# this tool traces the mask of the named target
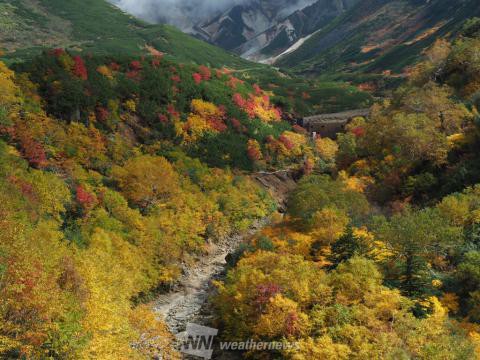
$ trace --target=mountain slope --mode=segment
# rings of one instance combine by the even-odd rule
[[[210,64],[214,66],[251,67],[251,64],[218,48],[205,43],[183,33],[172,27],[164,25],[150,25],[123,12],[114,6],[103,0],[0,0],[0,47],[6,50],[8,59],[20,59],[37,54],[45,47],[57,47],[70,48],[75,51],[83,51],[98,54],[139,54],[148,52],[144,46],[149,45],[157,50],[171,55],[182,61]]]
[[[358,3],[312,36],[296,50],[279,60],[277,64],[282,67],[291,68],[297,73],[314,74],[337,71],[353,71],[380,72],[388,70],[399,72],[419,58],[419,55],[439,37],[444,37],[456,32],[467,18],[480,14],[480,3],[476,0],[462,0],[458,1],[442,0],[367,0]]]
[[[196,35],[207,41],[229,50],[233,50],[259,35],[276,24],[290,14],[314,2],[314,0],[252,0],[239,5],[236,5],[212,19],[208,21],[201,22],[194,27],[194,31]]]
[[[320,0],[303,9],[295,11],[295,12],[265,31],[246,42],[235,50],[245,58],[256,61],[263,61],[270,58],[271,59],[281,54],[303,38],[310,35],[325,26],[334,19],[354,6],[359,0]]]
[[[220,69],[226,67],[235,71],[235,75],[243,80],[255,81],[264,88],[274,89],[291,104],[290,109],[300,115],[314,113],[318,111],[336,111],[365,106],[370,100],[370,96],[352,87],[340,83],[318,84],[284,74],[270,67],[245,60],[220,48],[183,33],[172,26],[164,25],[151,25],[128,15],[104,0],[73,0],[69,1],[57,0],[0,0],[0,49],[6,49],[4,57],[9,63],[21,62],[33,58],[47,48],[61,48],[77,54],[81,53],[122,58],[161,52],[165,54],[177,63],[196,63]],[[305,93],[304,97],[295,95]]]

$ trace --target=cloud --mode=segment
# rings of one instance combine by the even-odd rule
[[[235,5],[254,3],[260,3],[263,8],[268,10],[270,9],[279,16],[287,16],[292,12],[315,2],[317,0],[108,0],[110,1],[125,11],[145,20],[156,23],[160,22],[167,23],[174,25],[185,31],[191,30],[195,24],[205,21],[213,17]]]
[[[230,7],[239,4],[245,3],[252,0],[109,0],[113,3],[125,11],[130,13],[136,16],[151,22],[165,22],[177,26],[182,29],[186,30],[190,29],[193,25],[199,21],[207,19],[214,16],[220,12],[226,10]]]

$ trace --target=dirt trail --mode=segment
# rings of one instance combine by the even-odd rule
[[[218,244],[212,246],[212,250],[198,261],[193,268],[184,269],[184,273],[174,291],[159,296],[154,303],[154,309],[164,320],[174,334],[184,331],[187,323],[192,322],[200,324],[208,323],[208,314],[202,314],[202,309],[206,305],[212,289],[211,285],[212,281],[222,276],[226,266],[226,257],[236,251],[241,243],[253,235],[268,223],[269,219],[264,219],[257,222],[246,232],[228,237]],[[274,173],[260,172],[252,177],[266,188],[272,195],[279,205],[279,210],[284,210],[287,194],[295,187],[295,183],[289,171],[279,171]]]

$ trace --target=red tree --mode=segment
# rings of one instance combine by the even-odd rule
[[[180,113],[175,109],[174,105],[170,104],[167,107],[167,111],[171,117],[179,117],[180,115]]]
[[[198,85],[202,82],[202,75],[198,73],[193,73],[192,77],[193,77],[194,82]]]
[[[137,60],[133,60],[135,61],[131,61],[130,66],[131,70],[136,71],[140,71],[142,68],[141,62]]]
[[[110,69],[113,71],[118,71],[122,68],[121,67],[118,63],[114,62],[111,62],[110,65]]]
[[[278,294],[281,293],[281,287],[276,284],[272,283],[268,283],[266,284],[261,284],[257,286],[257,293],[255,301],[255,303],[259,311],[261,312],[266,304],[268,303],[270,299],[274,297]]]
[[[207,81],[211,79],[211,70],[206,66],[202,65],[199,67],[199,71],[203,79],[203,80]]]
[[[167,116],[163,114],[159,114],[158,117],[160,122],[162,123],[166,123],[168,122],[168,118]]]
[[[85,209],[90,209],[94,206],[96,199],[96,197],[92,194],[87,191],[80,185],[79,184],[76,188],[76,199],[79,204]]]
[[[365,129],[362,127],[357,127],[353,129],[352,130],[351,132],[357,137],[363,137],[365,134]]]
[[[83,60],[80,56],[76,56],[72,59],[74,60],[73,73],[75,76],[83,80],[87,80],[88,78],[88,73],[87,69]]]
[[[65,54],[65,50],[61,48],[57,48],[53,50],[52,51],[51,53],[55,56],[58,57],[64,54]]]
[[[98,121],[103,122],[107,120],[110,115],[109,110],[103,107],[97,107],[96,112],[96,117]]]
[[[290,312],[287,316],[285,322],[285,330],[287,335],[292,336],[298,334],[299,330],[300,330],[299,323],[299,319],[298,314],[294,312]]]
[[[44,149],[41,143],[38,142],[32,138],[28,136],[20,140],[22,149],[22,153],[32,167],[41,168],[47,166],[47,157]]]
[[[279,138],[279,141],[289,150],[293,149],[295,145],[294,144],[287,136],[283,135],[282,134]]]

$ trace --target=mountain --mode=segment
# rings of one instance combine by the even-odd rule
[[[16,0],[10,1],[0,0],[0,43],[5,52],[3,59],[10,63],[20,62],[31,59],[47,48],[61,48],[77,54],[90,54],[120,58],[163,53],[177,63],[193,63],[218,68],[226,67],[236,72],[234,75],[242,80],[255,81],[262,87],[272,89],[289,103],[290,110],[299,115],[315,113],[319,111],[334,111],[362,107],[369,104],[371,99],[370,95],[359,90],[354,86],[342,83],[307,81],[297,77],[282,73],[272,67],[248,61],[219,47],[207,43],[182,32],[171,25],[152,25],[131,16],[104,0],[72,0],[68,1],[54,0]],[[263,9],[280,12],[280,6]],[[304,94],[299,97],[294,94]]]
[[[279,22],[292,13],[314,2],[314,0],[252,0],[240,5],[236,5],[224,12],[207,21],[198,23],[194,28],[194,33],[205,40],[229,50],[233,50],[259,35]]]
[[[316,75],[327,72],[402,72],[404,68],[418,60],[423,51],[440,37],[448,37],[456,33],[468,18],[480,15],[480,2],[473,0],[365,0],[356,3],[327,24],[320,24],[314,32],[293,51],[275,62],[278,66],[291,69],[296,73]],[[304,11],[305,15],[316,16],[309,11]]]
[[[347,11],[357,4],[359,0],[320,0],[305,8],[296,11],[287,17],[278,22],[273,26],[242,44],[234,50],[245,58],[256,61],[267,62],[273,63],[279,55],[292,51],[300,45],[317,30],[325,26],[334,19]]]
[[[476,0],[334,0],[321,0],[306,2],[297,2],[255,0],[234,6],[208,21],[199,23],[192,28],[196,36],[238,54],[244,58],[253,61],[274,64],[281,68],[291,70],[295,73],[305,75],[314,75],[338,73],[402,73],[406,67],[417,61],[424,50],[440,37],[450,37],[457,33],[467,18],[480,15],[480,3]]]
[[[206,41],[233,51],[233,49],[273,26],[294,12],[303,8],[315,2],[315,0],[227,0],[215,1],[193,0],[107,0],[133,15],[152,23],[161,23],[173,25],[185,32],[192,34]]]
[[[165,25],[152,25],[131,16],[103,0],[0,0],[0,47],[5,50],[7,59],[11,61],[26,59],[41,52],[43,48],[56,47],[68,48],[74,51],[98,54],[116,54],[121,55],[144,54],[156,50],[173,56],[181,61],[208,64],[213,66],[252,67],[252,64],[219,48],[194,38],[171,26]]]

